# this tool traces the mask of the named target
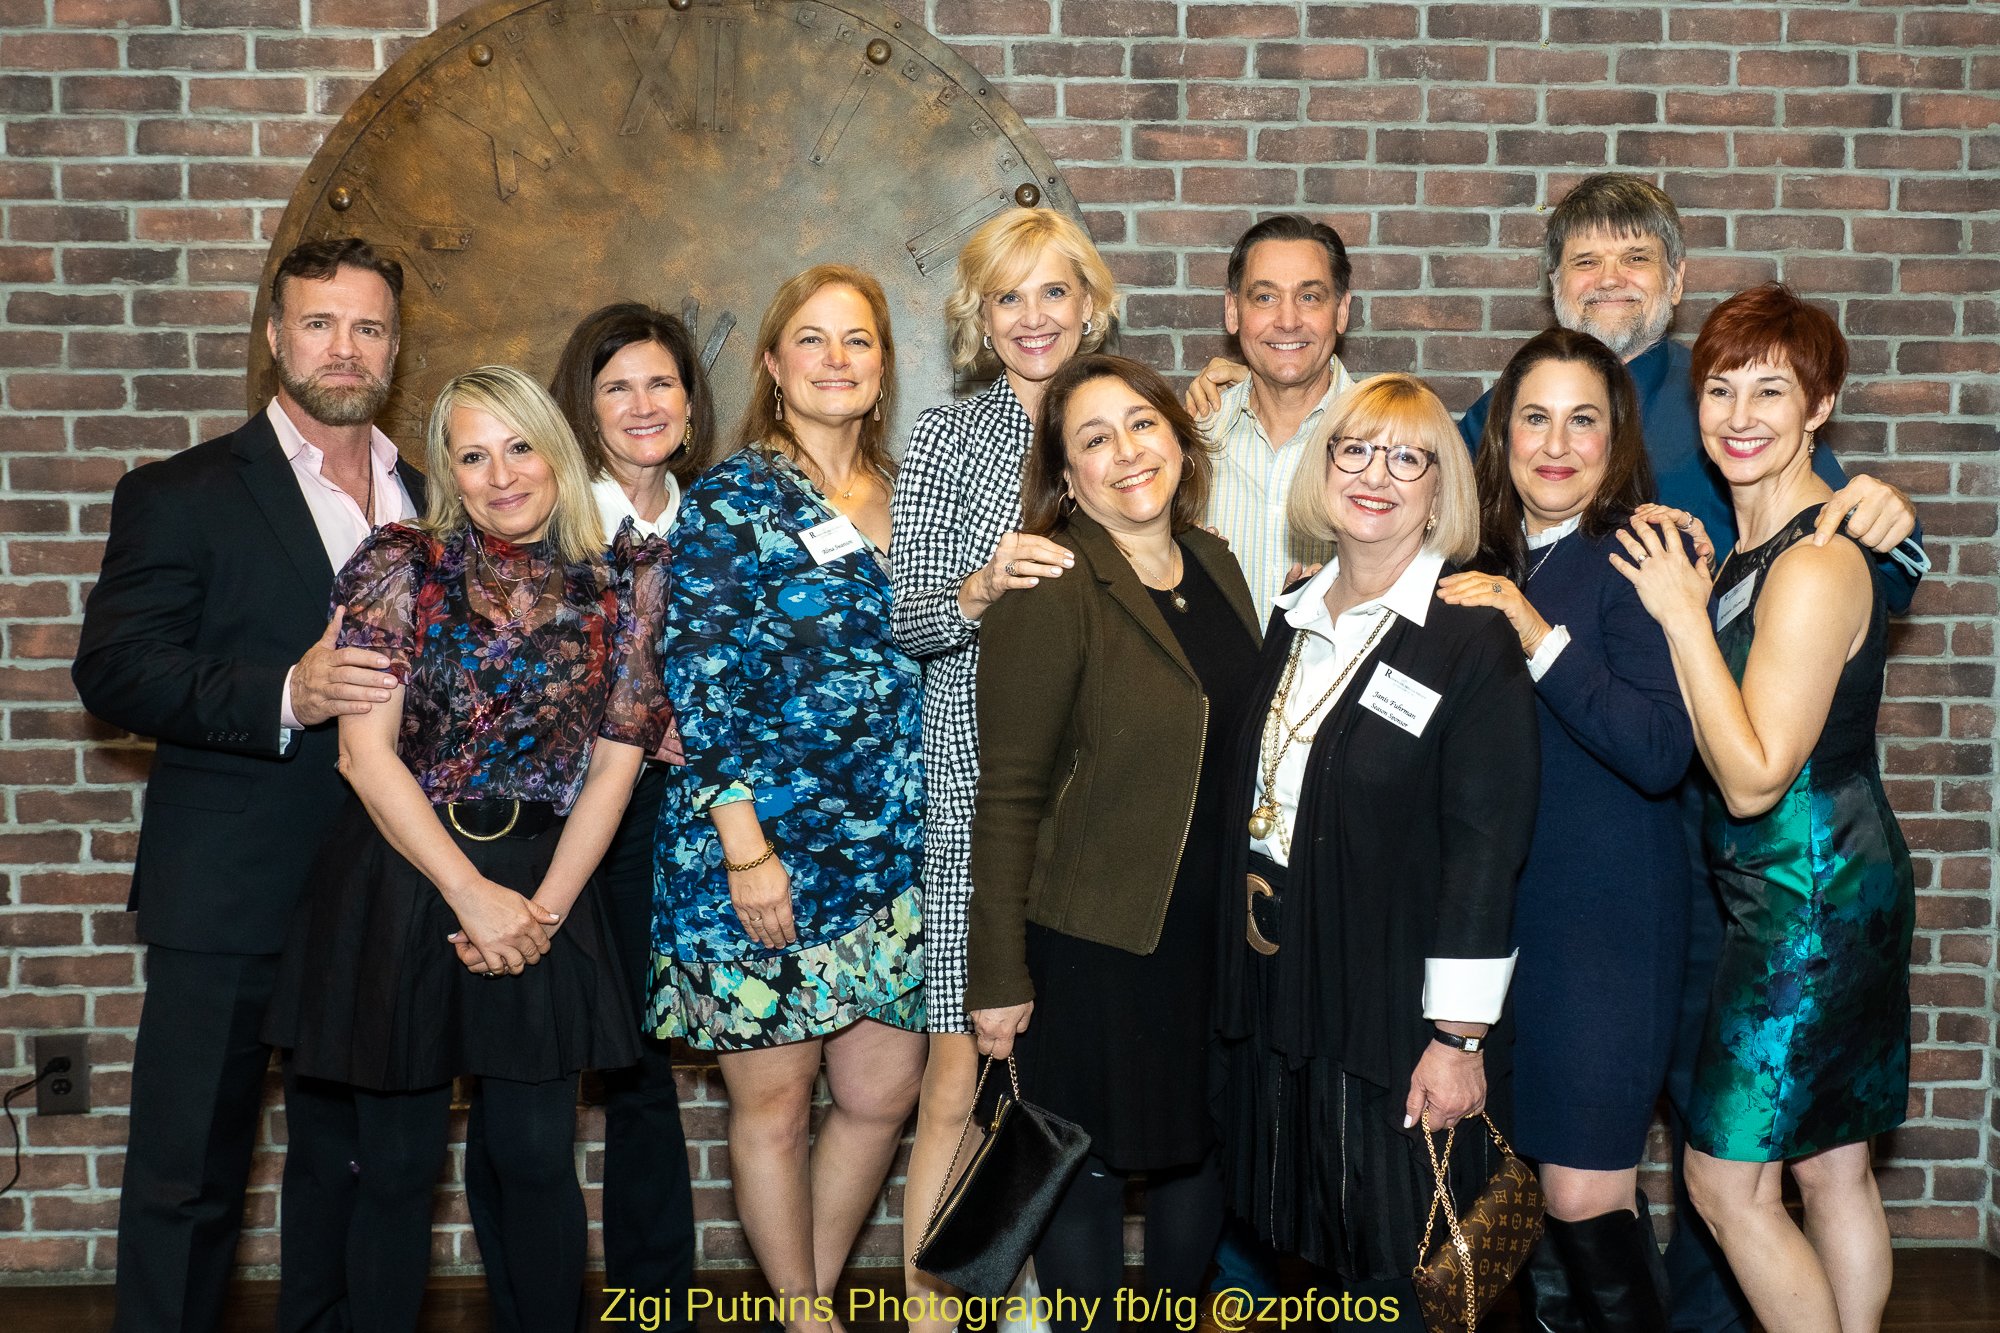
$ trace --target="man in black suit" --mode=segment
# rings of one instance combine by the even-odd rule
[[[401,267],[356,238],[306,243],[287,255],[274,276],[267,333],[281,386],[269,407],[229,434],[131,472],[117,485],[103,570],[87,604],[73,679],[86,708],[105,721],[157,740],[130,897],[146,954],[147,994],[134,1057],[129,1138],[120,1205],[116,1333],[217,1328],[234,1259],[270,1050],[258,1038],[290,918],[321,837],[347,795],[337,769],[337,718],[385,702],[394,683],[382,654],[333,647],[338,621],[326,623],[333,576],[373,526],[414,515],[423,484],[371,422],[387,398],[397,346]],[[325,1118],[332,1152],[287,1157],[280,1326],[301,1330],[336,1315],[343,1279],[337,1265],[352,1168],[342,1147],[351,1109],[329,1089],[286,1077],[288,1123]]]

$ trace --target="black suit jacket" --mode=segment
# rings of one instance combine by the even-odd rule
[[[158,741],[146,797],[131,894],[141,940],[169,947],[223,953],[278,952],[311,861],[346,792],[338,772],[335,722],[296,732],[280,752],[279,701],[286,673],[326,628],[333,573],[310,511],[268,418],[260,413],[233,432],[127,474],[115,489],[109,538],[100,577],[87,602],[73,678],[86,709],[108,722]],[[419,508],[424,503],[421,475],[399,463],[401,478]]]

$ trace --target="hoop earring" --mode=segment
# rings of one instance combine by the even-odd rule
[[[993,345],[990,334],[982,336],[982,349],[991,351]]]
[[[775,406],[775,419],[781,422],[784,418],[784,411],[782,389],[774,383],[773,391]]]
[[[878,390],[878,398],[872,412],[872,417],[875,422],[880,422],[882,419],[881,405],[886,396],[886,389]]]
[[[1094,333],[1095,329],[1094,320],[1090,319],[1086,319],[1081,329],[1081,336],[1088,337]]]

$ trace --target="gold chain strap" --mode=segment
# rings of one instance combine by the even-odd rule
[[[1419,1251],[1419,1263],[1425,1261],[1430,1252],[1434,1223],[1441,1207],[1446,1218],[1452,1244],[1459,1257],[1468,1333],[1473,1333],[1477,1326],[1477,1308],[1472,1255],[1450,1196],[1444,1163],[1449,1161],[1455,1139],[1455,1126],[1445,1131],[1445,1143],[1442,1160],[1432,1137],[1427,1109],[1421,1113],[1421,1127],[1434,1178],[1434,1191]],[[1478,1114],[1495,1143],[1506,1156],[1513,1156],[1511,1148],[1490,1118],[1483,1111]]]
[[[1293,724],[1285,718],[1307,635],[1296,633],[1260,742],[1262,754],[1261,791],[1266,803],[1276,806],[1275,787],[1277,771],[1290,747],[1298,741],[1305,726],[1316,717],[1334,695],[1341,690],[1360,662],[1370,654],[1395,614],[1385,607],[1379,615],[1376,627],[1359,652],[1351,658],[1318,701]],[[1277,831],[1282,846],[1289,856],[1289,832],[1281,826]],[[1317,740],[1315,731],[1307,743]]]
[[[919,1245],[928,1244],[940,1221],[943,1203],[956,1177],[958,1166],[969,1131],[977,1112],[985,1081],[995,1061],[994,1056],[983,1057],[972,1103],[954,1149],[953,1157],[941,1184]],[[1015,1101],[1022,1100],[1015,1057],[1010,1053],[1006,1060],[1009,1079]],[[996,1112],[995,1123],[986,1131],[990,1133],[998,1127],[998,1116]]]

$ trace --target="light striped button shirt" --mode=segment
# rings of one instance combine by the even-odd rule
[[[1295,564],[1325,563],[1332,555],[1332,543],[1309,541],[1290,532],[1286,519],[1287,496],[1294,472],[1328,405],[1355,382],[1338,358],[1333,359],[1330,388],[1290,438],[1275,448],[1251,408],[1251,380],[1246,379],[1224,390],[1216,413],[1201,424],[1218,450],[1206,521],[1226,540],[1243,569],[1261,621],[1268,620],[1275,598],[1282,592],[1286,573]]]

